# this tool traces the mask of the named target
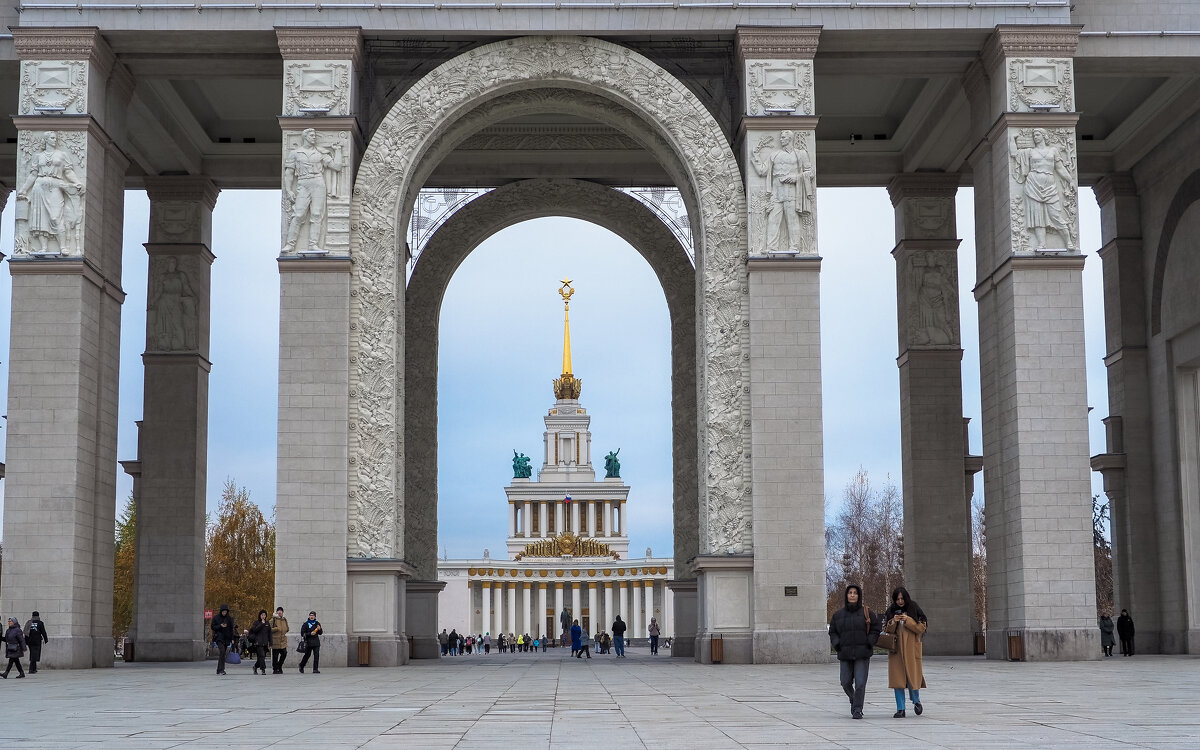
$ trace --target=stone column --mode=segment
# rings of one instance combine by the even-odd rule
[[[547,612],[547,584],[544,582],[538,582],[538,588],[537,609],[535,623],[538,635],[551,636],[553,634],[544,630]]]
[[[614,613],[613,604],[613,581],[606,581],[603,583],[604,589],[603,607],[604,609],[604,620],[602,623],[602,629],[606,631],[610,631]]]
[[[555,515],[555,524],[556,534],[561,533],[565,530],[564,505],[560,500],[553,503],[553,512]]]
[[[133,83],[96,28],[13,28],[13,42],[20,65],[20,90],[13,121],[18,131],[14,252],[9,264],[12,281],[5,487],[3,612],[24,617],[35,608],[56,631],[42,663],[49,668],[81,668],[113,665],[112,604],[120,324],[124,177],[129,163],[113,140],[124,140],[124,115]],[[57,181],[34,183],[38,174],[52,174]],[[57,214],[56,227],[46,217]]]
[[[146,177],[146,188],[150,200],[148,308],[144,368],[144,401],[140,453],[142,470],[137,511],[136,655],[138,661],[202,661],[209,638],[197,613],[204,610],[208,400],[211,241],[212,214],[219,190],[205,177]],[[244,620],[250,613],[237,613]]]
[[[549,532],[548,519],[549,515],[548,510],[548,505],[545,501],[538,502],[538,510],[540,522],[540,531],[539,536],[544,538],[550,536]]]
[[[626,501],[623,500],[618,502],[619,512],[618,518],[619,524],[619,528],[618,535],[623,537],[627,536],[626,509]]]
[[[643,582],[645,591],[647,628],[650,619],[656,617],[655,610],[655,593],[654,588],[655,582],[652,578]],[[661,628],[661,619],[660,621],[660,630]]]
[[[589,620],[589,632],[594,634],[599,628],[599,624],[601,621],[599,609],[599,592],[597,588],[597,584],[593,582],[587,582],[588,592]]]
[[[372,508],[372,521],[364,523],[359,505],[376,499],[362,488],[370,479],[358,475],[370,467],[350,467],[349,447],[358,427],[358,414],[350,415],[351,400],[362,390],[359,408],[380,395],[353,378],[347,366],[352,329],[348,214],[351,188],[361,140],[355,109],[362,40],[358,29],[279,29],[275,30],[284,68],[282,99],[282,211],[280,245],[280,335],[276,600],[290,611],[318,610],[324,625],[323,660],[332,667],[349,664],[349,640],[360,634],[372,636],[372,665],[393,666],[408,661],[407,627],[426,642],[416,648],[426,654],[437,650],[436,592],[413,592],[421,601],[408,602],[405,536],[407,530],[393,508]],[[436,584],[436,542],[411,576]],[[431,527],[417,530],[417,535],[436,539],[436,518]],[[398,561],[391,570],[382,560]]]
[[[507,622],[506,632],[512,633],[516,631],[517,616],[517,608],[516,599],[517,595],[516,586],[516,582],[510,582],[506,584],[507,594],[507,606],[506,608]]]
[[[722,559],[715,568],[698,559],[701,587],[716,586],[716,596],[703,591],[702,634],[723,636],[724,663],[778,663],[825,662],[828,651],[825,617],[823,453],[821,395],[819,273],[816,227],[816,149],[812,60],[820,33],[819,27],[738,30],[737,49],[744,78],[744,110],[741,125],[748,213],[750,315],[751,481],[753,505],[753,565],[728,566]],[[732,607],[749,608],[746,614],[734,613]],[[715,556],[735,550],[711,550]]]
[[[532,509],[532,501],[527,500],[524,505],[524,514],[522,528],[523,536],[528,538],[533,536]]]
[[[491,630],[494,636],[504,631],[504,587],[503,582],[493,582],[494,608],[494,612]]]
[[[508,537],[515,537],[517,534],[517,524],[516,520],[517,514],[517,507],[515,501],[510,501],[508,509],[508,522],[509,530]]]
[[[612,502],[606,499],[603,503],[603,535],[605,538],[612,536]]]
[[[630,599],[631,621],[629,625],[630,631],[630,637],[637,638],[641,638],[645,637],[645,620],[643,616],[642,587],[642,581],[636,579],[631,581],[629,589]]]
[[[580,504],[579,502],[570,503],[571,515],[571,531],[576,534],[579,534],[581,530],[580,521],[580,512],[579,508]]]
[[[559,631],[559,617],[565,605],[563,583],[560,581],[554,583],[555,591],[555,598],[554,619],[553,621],[555,629],[554,637],[562,640],[563,634]]]
[[[956,174],[913,173],[896,176],[887,187],[895,210],[896,244],[892,254],[896,259],[904,525],[904,584],[937,627],[925,636],[924,650],[930,655],[969,655],[973,653],[970,502],[963,485],[965,446],[962,416],[961,340],[959,327],[958,264],[954,197],[960,177]]]
[[[582,626],[582,610],[580,582],[576,581],[571,583],[572,596],[571,615],[572,619],[579,619]]]
[[[1102,247],[1099,254],[1103,264],[1109,417],[1105,421],[1108,442],[1105,453],[1092,457],[1092,467],[1104,476],[1104,490],[1110,504],[1114,589],[1114,620],[1123,607],[1135,613],[1137,651],[1161,654],[1163,629],[1158,520],[1161,516],[1154,507],[1153,493],[1137,492],[1131,498],[1125,487],[1151,488],[1154,482],[1148,353],[1148,323],[1140,201],[1137,188],[1128,172],[1103,177],[1093,189],[1101,210]],[[1175,630],[1185,629],[1181,618]]]
[[[1072,58],[1078,41],[1078,26],[999,26],[967,75],[967,90],[980,143],[969,157],[975,182],[977,261],[976,299],[979,305],[981,383],[987,519],[988,589],[987,657],[1007,659],[1009,636],[1022,637],[1026,660],[1070,660],[1098,658],[1091,528],[1089,455],[1081,273],[1084,260],[1079,253],[1077,170]]]
[[[493,628],[491,598],[491,593],[492,581],[481,581],[481,626],[480,630],[484,632],[491,632]]]
[[[523,595],[523,601],[522,608],[524,615],[524,624],[523,633],[527,633],[532,634],[532,612],[533,606],[532,583],[528,582],[522,583]]]
[[[626,624],[628,629],[632,627],[630,610],[628,581],[624,580],[617,581],[617,610],[614,615],[620,614],[622,619]]]

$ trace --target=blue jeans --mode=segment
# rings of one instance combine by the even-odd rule
[[[624,656],[624,652],[625,640],[624,636],[615,636],[614,639],[615,651],[617,656]]]
[[[840,661],[840,679],[841,685],[851,704],[852,712],[862,712],[865,696],[865,687],[869,672],[869,658],[850,661]]]
[[[905,710],[905,705],[904,688],[895,688],[894,691],[897,708],[898,711]],[[919,703],[920,701],[918,689],[914,689],[910,687],[909,690],[909,694],[914,704]]]

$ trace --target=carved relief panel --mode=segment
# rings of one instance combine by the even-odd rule
[[[904,315],[902,348],[958,348],[960,343],[959,306],[957,283],[957,251],[937,250],[915,250],[906,254],[902,261],[906,265],[902,269],[904,282],[902,286]]]
[[[813,115],[813,64],[811,60],[772,60],[752,59],[745,62],[745,113],[750,116],[791,115]]]
[[[21,64],[19,115],[30,115],[42,113],[65,114],[82,114],[86,112],[88,66],[86,61],[80,60],[53,61],[49,60],[25,60]]]
[[[783,254],[816,255],[816,211],[815,134],[810,130],[755,131],[747,134],[745,147],[747,151],[746,170],[749,250],[752,255]]]
[[[1009,130],[1010,190],[1010,218],[1012,230],[1012,253],[1028,253],[1038,251],[1078,252],[1078,168],[1073,128],[1021,128]]]
[[[903,209],[903,239],[930,239],[953,238],[955,234],[955,207],[953,198],[921,197],[905,199]]]
[[[311,113],[335,116],[344,116],[350,114],[351,78],[351,65],[349,61],[313,60],[291,60],[285,64],[284,97],[284,116],[300,116]]]
[[[1008,109],[1013,112],[1074,112],[1073,73],[1073,60],[1069,58],[1012,58],[1007,60]]]
[[[285,131],[283,135],[282,202],[282,254],[323,254],[347,255],[349,251],[349,224],[351,181],[351,135],[349,131],[319,131],[309,128],[302,131]]]
[[[200,267],[204,260],[194,255],[167,255],[152,257],[150,265],[147,294],[147,353],[198,352],[200,345],[198,334],[200,316],[205,312],[199,308],[207,290],[196,288],[206,270]]]
[[[151,220],[149,238],[150,242],[175,243],[200,243],[206,241],[201,232],[200,205],[194,201],[156,201],[151,212]]]
[[[15,246],[14,253],[18,256],[81,256],[85,210],[86,156],[86,137],[83,132],[23,131],[18,136]]]

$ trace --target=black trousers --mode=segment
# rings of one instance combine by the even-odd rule
[[[307,664],[311,655],[313,662],[313,671],[319,671],[319,658],[320,646],[318,645],[314,646],[310,645],[304,654],[299,665],[299,669],[303,670]]]
[[[229,644],[221,642],[217,642],[218,650],[218,657],[217,674],[223,674],[225,671],[227,650],[229,649]]]
[[[37,662],[40,661],[40,654],[42,644],[40,640],[36,643],[28,643],[29,653],[30,673],[37,673]]]
[[[15,665],[20,676],[24,676],[24,672],[19,658],[15,657],[10,657],[3,673],[6,677],[14,665]]]
[[[281,673],[288,653],[287,647],[279,649],[272,649],[272,670],[276,673]]]
[[[1128,639],[1121,639],[1122,654],[1130,656],[1134,655],[1134,642],[1132,638]]]
[[[259,670],[260,670],[265,674],[266,665],[265,660],[266,653],[268,649],[268,646],[262,645],[255,645],[254,649],[257,658],[254,667]]]

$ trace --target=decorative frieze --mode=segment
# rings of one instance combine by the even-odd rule
[[[1074,112],[1073,73],[1073,61],[1069,58],[1050,58],[1022,57],[1007,59],[1008,110],[1012,112]]]
[[[26,115],[43,113],[64,114],[81,114],[87,111],[88,65],[84,60],[23,60],[21,65],[20,98],[18,106],[18,114]]]
[[[352,79],[352,64],[348,61],[314,60],[290,60],[285,63],[283,114],[288,117],[310,114],[345,116],[350,115],[350,100],[353,92]]]
[[[748,60],[745,64],[745,114],[749,116],[774,115],[813,115],[813,64],[811,60]]]

